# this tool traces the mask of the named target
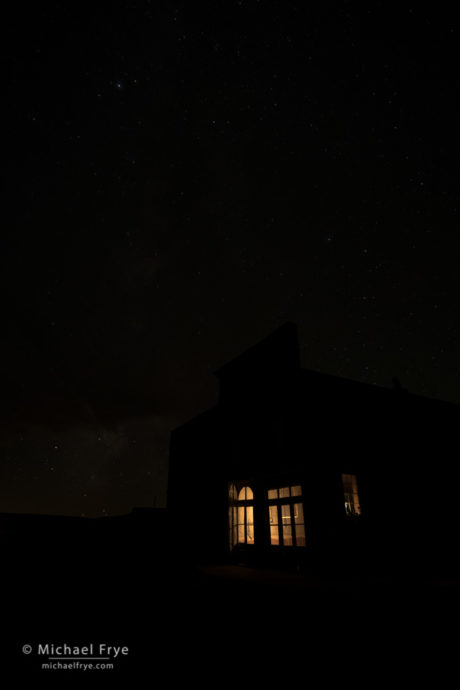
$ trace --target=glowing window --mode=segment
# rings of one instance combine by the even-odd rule
[[[302,489],[300,485],[290,486],[267,490],[269,526],[270,532],[270,544],[274,546],[289,546],[306,547],[304,513],[302,499]]]
[[[251,488],[247,486],[245,486],[239,491],[238,495],[238,499],[239,501],[244,500],[253,500],[253,492]]]
[[[361,515],[361,507],[360,507],[356,475],[348,474],[342,474],[342,479],[344,491],[344,500],[345,512],[347,516],[357,516]]]
[[[238,544],[254,544],[254,508],[252,503],[253,499],[253,490],[248,486],[244,486],[237,492],[236,488],[234,484],[230,484],[229,489],[229,514],[228,518],[229,530],[229,545],[231,549]]]

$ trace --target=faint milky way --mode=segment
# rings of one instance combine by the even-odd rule
[[[288,319],[299,325],[303,366],[384,386],[396,375],[410,391],[460,402],[458,292],[458,46],[452,20],[431,14],[429,24],[421,8],[391,10],[377,3],[363,11],[340,5],[332,11],[299,3],[234,3],[224,11],[212,2],[203,10],[177,3],[119,3],[68,17],[66,7],[33,8],[25,23],[19,10],[8,9],[10,40],[6,46],[5,213],[1,260],[4,329],[2,366],[3,454],[0,509],[97,515],[127,512],[134,504],[164,504],[169,430],[214,402],[217,390],[212,371]]]

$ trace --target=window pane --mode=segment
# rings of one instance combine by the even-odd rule
[[[361,511],[360,507],[356,475],[347,474],[343,474],[342,479],[344,490],[345,511],[347,515],[360,515]]]
[[[278,490],[276,489],[270,489],[272,490],[268,490],[268,499],[277,499],[278,497]]]
[[[298,503],[294,504],[294,519],[295,523],[304,523],[303,508],[303,504],[301,503]]]
[[[286,545],[293,545],[292,534],[292,529],[290,525],[283,524],[283,544]]]
[[[273,505],[269,506],[269,516],[270,524],[277,525],[278,523],[278,509],[276,505]]]
[[[284,487],[286,488],[280,488],[279,491],[279,496],[280,498],[284,498],[289,497],[289,487]]]
[[[233,500],[236,498],[236,490],[234,484],[230,484],[229,487],[229,497],[232,501]]]
[[[274,545],[279,545],[279,534],[278,527],[276,526],[271,526],[270,528],[270,532],[271,544]]]
[[[239,491],[238,496],[238,500],[253,500],[253,492],[251,488],[247,486],[245,486]]]
[[[247,543],[249,544],[253,544],[254,542],[254,527],[252,524],[248,524],[247,529]]]
[[[299,546],[306,546],[305,531],[305,527],[304,525],[296,524],[295,529],[296,541],[296,545]]]
[[[281,505],[281,515],[283,524],[290,524],[291,520],[290,507],[290,505]]]
[[[239,525],[238,528],[238,543],[245,543],[245,526],[243,525]]]
[[[291,487],[291,496],[299,496],[302,494],[302,490],[300,485],[296,485]]]
[[[245,520],[244,518],[245,508],[244,506],[240,506],[239,508],[238,506],[238,523],[239,525],[243,524],[244,525]]]
[[[246,518],[247,524],[253,524],[254,521],[253,516],[253,508],[252,506],[248,506],[246,509]]]
[[[361,511],[358,498],[354,493],[350,495],[345,495],[345,504],[346,512],[353,515],[360,515]]]

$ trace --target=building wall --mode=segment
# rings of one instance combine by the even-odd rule
[[[168,505],[177,522],[178,545],[188,544],[188,554],[201,559],[264,558],[289,550],[269,546],[261,536],[266,534],[267,507],[264,500],[266,485],[293,481],[302,483],[307,533],[307,549],[297,549],[296,558],[329,568],[358,569],[366,566],[385,571],[417,567],[448,572],[458,569],[460,557],[458,551],[460,474],[456,447],[459,406],[413,396],[400,389],[383,389],[295,368],[287,368],[284,377],[277,376],[258,390],[255,383],[261,376],[251,379],[250,394],[245,395],[244,378],[229,370],[224,394],[215,407],[173,432],[171,440]],[[228,532],[228,484],[239,479],[253,486],[256,512],[255,545],[229,551]],[[357,475],[362,516],[350,519],[345,516],[342,479],[342,473]]]

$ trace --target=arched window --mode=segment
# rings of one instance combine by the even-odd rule
[[[253,492],[251,488],[247,486],[246,486],[241,489],[240,490],[238,494],[238,501],[246,501],[253,500]]]
[[[253,502],[254,498],[253,491],[250,486],[244,486],[237,490],[235,484],[230,484],[229,491],[229,539],[230,549],[239,544],[254,544],[254,509]]]

